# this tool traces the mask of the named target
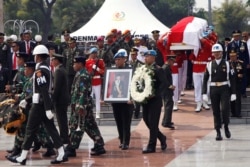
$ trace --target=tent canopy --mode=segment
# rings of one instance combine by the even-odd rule
[[[129,30],[136,36],[150,36],[152,30],[158,30],[162,33],[169,31],[169,28],[167,27],[154,17],[151,13],[145,6],[141,0],[105,0],[102,6],[99,10],[93,17],[93,18],[82,27],[73,33],[69,36],[76,38],[80,42],[91,42],[96,41],[98,36],[106,36],[110,30],[115,28],[122,31]]]

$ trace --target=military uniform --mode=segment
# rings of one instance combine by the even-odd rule
[[[133,69],[133,75],[134,73],[136,69],[136,68],[141,67],[144,63],[139,60],[138,59],[138,54],[139,50],[137,48],[133,47],[132,49],[131,47],[130,57],[132,53],[133,54],[137,54],[136,60],[131,59],[129,62],[130,66],[131,65]],[[136,102],[134,102],[134,110],[133,108],[134,112],[134,118],[137,119],[139,118],[140,112],[140,108],[141,104]],[[142,54],[144,54],[143,52]]]
[[[166,77],[166,81],[165,85],[166,87],[165,91],[162,96],[163,98],[165,108],[163,120],[162,118],[162,126],[164,127],[168,127],[172,129],[174,129],[172,121],[172,114],[174,102],[173,99],[173,94],[174,88],[173,84],[172,73],[170,64],[166,63],[168,64],[165,63],[162,68],[163,68]],[[168,59],[175,59],[175,56],[168,56]]]
[[[243,61],[239,60],[234,60],[236,61],[229,60],[230,68],[234,70],[235,74],[235,78],[236,82],[235,81],[236,91],[236,100],[231,102],[231,109],[232,117],[241,117],[241,89],[242,81],[243,77],[245,74],[244,64]]]
[[[220,130],[222,126],[222,121],[223,120],[225,131],[226,137],[230,139],[231,135],[228,128],[229,123],[230,105],[230,95],[233,101],[232,96],[236,94],[235,85],[235,74],[233,70],[230,70],[230,64],[223,59],[221,58],[217,60],[216,59],[212,61],[207,64],[206,71],[204,75],[203,85],[202,92],[204,101],[204,94],[206,97],[207,91],[208,81],[211,81],[209,87],[210,85],[210,94],[212,107],[213,111],[214,121],[214,128],[216,129],[217,133],[216,140],[222,140],[221,133],[220,135]],[[222,48],[220,44],[216,44],[212,46],[212,51],[216,52],[220,51],[221,57],[222,55]],[[214,53],[217,54],[219,53]]]
[[[131,132],[130,133],[131,127],[131,123],[132,115],[133,109],[132,111],[133,106],[132,104],[128,104],[128,102],[121,102],[117,103],[111,103],[115,120],[117,127],[119,138],[120,143],[119,148],[123,149],[121,150],[126,150],[129,148]],[[113,82],[112,87],[112,93],[113,97],[117,98],[122,97],[126,97],[126,95],[125,95],[127,91],[125,89],[124,81],[120,80],[118,82],[116,81]],[[117,61],[124,61],[124,65],[123,63],[122,66],[116,66],[113,68],[115,68],[122,71],[123,68],[127,68],[131,67],[130,65],[126,64],[124,58],[125,60],[126,55],[125,50],[120,50],[115,54],[114,59],[121,59],[119,60],[114,60]]]
[[[45,60],[37,65],[33,81],[34,86],[33,89],[33,97],[32,106],[29,115],[28,123],[27,124],[26,133],[23,145],[23,149],[25,150],[29,150],[35,137],[37,131],[41,123],[44,123],[46,129],[53,140],[55,148],[59,148],[62,146],[62,142],[57,130],[54,124],[54,120],[52,119],[48,119],[45,112],[46,110],[46,112],[52,109],[52,103],[50,95],[51,91],[52,81],[51,82],[52,76],[50,75],[52,75],[48,65],[47,65]]]
[[[74,58],[78,56],[83,55],[82,51],[77,47],[73,48],[69,48],[65,49],[63,53],[64,59],[64,63],[63,63],[66,69],[67,74],[68,78],[68,80],[69,92],[71,89],[71,85],[72,85],[75,74],[76,74],[73,68],[73,62]],[[71,38],[68,42],[68,43],[72,43],[77,41],[73,38]]]
[[[66,149],[67,149],[66,154],[70,157],[76,156],[75,150],[78,149],[82,138],[85,131],[94,142],[94,147],[91,151],[91,155],[98,155],[103,154],[106,152],[104,148],[104,142],[96,122],[93,115],[93,107],[91,93],[91,77],[86,69],[82,68],[81,70],[76,73],[72,86],[71,91],[71,113],[69,122],[70,136],[70,142]],[[74,58],[74,63],[85,63],[85,58],[79,56]]]
[[[69,45],[68,46],[68,41],[64,41],[63,43],[62,41],[59,47],[59,52],[58,50],[59,54],[63,54],[64,50],[68,49]],[[70,32],[68,29],[64,29],[66,30],[63,30],[61,34],[65,36],[69,36]]]
[[[154,96],[148,99],[147,102],[142,104],[143,108],[143,119],[145,123],[149,130],[149,139],[148,143],[147,148],[142,151],[142,153],[152,153],[156,151],[156,148],[157,138],[160,140],[161,144],[161,150],[165,150],[167,146],[166,143],[166,136],[161,133],[158,127],[161,112],[162,102],[162,92],[164,91],[165,87],[166,79],[162,68],[161,68],[155,63],[154,63],[150,65],[146,65],[147,67],[152,69],[154,73],[153,78],[154,84],[153,84],[155,92],[154,91]],[[150,50],[143,55],[145,56],[157,56],[157,55],[156,51],[152,50]]]
[[[249,59],[249,54],[247,44],[245,41],[241,40],[234,40],[230,42],[229,43],[227,47],[227,57],[229,61],[229,55],[231,50],[235,50],[238,56],[238,59],[242,61],[243,61],[244,69],[245,70],[244,73],[246,73],[247,65],[250,64]],[[242,79],[241,94],[244,96],[242,97],[246,97],[246,96],[247,78],[245,74]],[[241,35],[241,31],[240,30],[236,30],[232,32],[233,36],[239,36]]]

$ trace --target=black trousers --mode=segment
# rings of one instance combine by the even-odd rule
[[[241,82],[237,82],[236,85],[236,99],[235,101],[231,101],[231,110],[232,116],[240,116],[241,114],[241,90],[240,92],[241,88],[241,84],[242,84]]]
[[[54,147],[57,148],[61,147],[62,146],[62,142],[58,132],[55,126],[54,121],[53,119],[49,120],[46,116],[45,110],[43,104],[33,104],[30,111],[28,120],[26,130],[24,141],[22,148],[25,150],[29,150],[31,148],[32,144],[33,141],[35,137],[41,123],[44,123],[44,125],[48,133],[51,137],[54,143]]]
[[[145,123],[149,130],[149,138],[148,147],[154,149],[155,149],[157,141],[157,138],[161,140],[164,136],[160,131],[158,127],[161,111],[162,104],[162,100],[161,96],[157,96],[149,100],[148,101],[147,103],[142,105],[143,107],[143,119]]]
[[[214,128],[216,129],[220,129],[222,126],[222,119],[224,124],[226,127],[229,123],[230,105],[230,99],[231,95],[229,86],[227,85],[223,85],[225,86],[211,86],[210,89],[211,105],[212,105],[214,120]],[[222,114],[222,118],[221,120],[221,116]]]
[[[68,105],[67,103],[65,104],[55,104],[55,111],[58,123],[59,128],[60,136],[64,144],[68,144],[69,142],[69,133],[68,124],[67,111]]]
[[[112,103],[114,117],[116,122],[118,132],[121,145],[122,144],[124,144],[129,145],[130,141],[130,137],[131,133],[130,131],[131,127],[131,122],[133,111],[131,108],[134,106],[132,104],[122,103]]]
[[[174,102],[173,101],[173,93],[167,93],[167,94],[163,96],[164,105],[165,107],[164,116],[162,121],[162,125],[170,125],[172,121],[172,115]]]

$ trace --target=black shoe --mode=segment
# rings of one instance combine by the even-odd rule
[[[143,154],[151,153],[155,153],[155,149],[147,147],[147,148],[142,151]]]
[[[92,151],[92,149],[90,154],[93,156],[96,156],[101,155],[106,153],[106,151],[103,146],[100,146],[96,147],[96,149]]]
[[[75,149],[67,149],[65,152],[66,157],[76,157],[76,153]]]
[[[165,135],[161,140],[160,143],[161,141],[161,150],[165,150],[167,148],[166,137]]]
[[[231,136],[231,134],[228,127],[225,127],[225,136],[228,138],[232,137]]]
[[[16,159],[17,157],[16,156],[12,157],[8,157],[7,155],[6,159],[7,159],[11,162],[16,163],[20,163],[22,165],[26,165],[26,160],[28,159],[25,159],[21,162],[17,161]]]
[[[171,128],[169,129],[173,130],[176,128],[171,124],[164,124],[162,126],[167,128]]]
[[[123,144],[121,148],[121,150],[125,150],[129,149],[129,145],[125,144]]]
[[[41,144],[39,143],[35,143],[33,147],[32,152],[36,152],[37,151],[41,148]]]
[[[224,139],[222,137],[219,129],[217,129],[216,132],[217,132],[216,141],[219,141]]]
[[[41,155],[44,157],[49,157],[55,155],[56,155],[56,153],[53,148],[48,148],[46,152]]]
[[[242,98],[247,98],[247,96],[248,95],[244,94],[243,93]]]
[[[8,155],[6,156],[14,157],[20,154],[22,150],[19,148],[14,148],[12,152]]]
[[[59,164],[63,162],[67,162],[68,161],[68,157],[64,156],[62,160],[58,161],[57,159],[52,160],[51,163],[52,164]]]
[[[6,150],[7,153],[12,153],[13,152],[15,148],[10,149],[12,150]]]

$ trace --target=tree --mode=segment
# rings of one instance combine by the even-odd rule
[[[249,11],[246,9],[245,4],[240,1],[236,0],[231,0],[233,1],[223,3],[221,8],[215,9],[213,13],[214,17],[214,23],[216,32],[218,33],[220,37],[225,37],[230,36],[232,31],[238,29],[243,30],[247,30],[249,27],[247,22],[248,22],[249,15]]]

